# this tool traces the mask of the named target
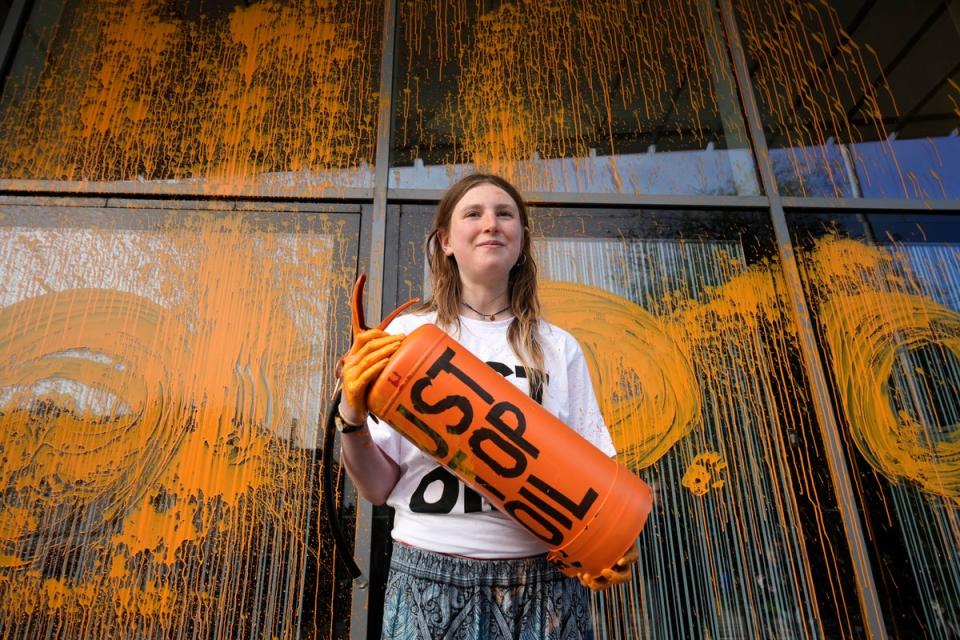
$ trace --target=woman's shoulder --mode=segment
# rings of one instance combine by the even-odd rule
[[[573,334],[559,326],[542,319],[540,321],[540,334],[545,347],[549,347],[559,352],[565,356],[579,352],[581,349],[579,342]]]
[[[386,328],[386,332],[391,334],[404,333],[409,333],[415,329],[425,324],[435,323],[436,318],[436,312],[432,311],[413,311],[401,315],[394,319]]]

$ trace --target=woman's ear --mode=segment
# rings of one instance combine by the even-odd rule
[[[437,233],[437,239],[440,247],[443,253],[448,257],[453,255],[453,250],[449,243],[443,230],[438,228]]]

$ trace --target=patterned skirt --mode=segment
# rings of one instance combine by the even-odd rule
[[[542,556],[505,560],[476,560],[431,552],[395,542],[385,598],[382,638],[396,640],[542,640],[580,640],[593,638],[588,591],[575,580],[564,576]]]

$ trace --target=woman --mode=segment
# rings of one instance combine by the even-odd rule
[[[516,189],[501,177],[479,174],[466,177],[451,187],[438,206],[433,232],[426,241],[433,297],[414,313],[396,318],[385,331],[369,330],[358,335],[344,362],[340,417],[344,463],[361,496],[375,504],[386,503],[395,508],[394,547],[385,602],[383,638],[589,638],[592,634],[586,586],[598,590],[630,578],[629,564],[636,560],[635,548],[601,576],[580,575],[580,583],[565,577],[546,561],[544,544],[387,426],[367,420],[364,393],[407,334],[424,323],[434,323],[608,455],[616,454],[600,414],[580,346],[570,334],[541,319],[526,207]]]

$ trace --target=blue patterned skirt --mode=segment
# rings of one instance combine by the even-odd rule
[[[542,556],[507,560],[476,560],[431,552],[395,542],[385,598],[382,638],[396,640],[581,640],[593,638],[588,591],[575,580],[564,576]]]

